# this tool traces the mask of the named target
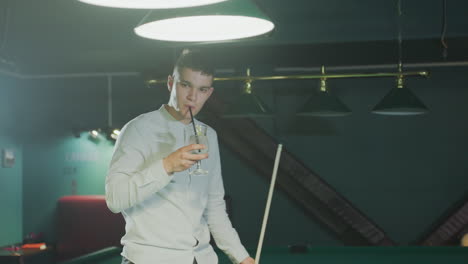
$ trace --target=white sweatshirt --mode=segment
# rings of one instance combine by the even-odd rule
[[[163,106],[158,110],[141,115],[124,126],[116,143],[106,180],[106,201],[110,210],[115,213],[122,213],[126,222],[126,232],[121,241],[124,247],[122,255],[136,264],[191,264],[195,256],[199,264],[218,264],[217,256],[209,242],[211,232],[219,248],[223,250],[234,263],[241,263],[248,255],[227,215],[226,210],[217,136],[212,128],[208,126],[209,158],[201,161],[202,168],[210,172],[204,176],[191,175],[186,171],[168,175],[163,167],[162,159],[174,151],[186,145],[192,124],[186,125],[174,119]]]

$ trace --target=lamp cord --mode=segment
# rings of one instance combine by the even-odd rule
[[[11,5],[11,1],[7,1],[7,6],[5,9],[5,13],[4,24],[3,29],[1,33],[0,54],[0,63],[7,65],[12,68],[16,71],[18,71],[18,69],[16,63],[12,60],[12,56],[7,56],[7,52],[4,53],[5,47],[7,42],[9,30],[10,28],[9,23],[10,25]]]
[[[4,49],[6,44],[8,32],[9,28],[10,16],[11,11],[9,6],[8,6],[5,11],[5,16],[4,27],[2,33],[0,49],[0,52],[3,52]]]
[[[448,55],[448,45],[445,39],[446,35],[447,28],[447,24],[446,5],[447,1],[445,0],[443,0],[442,17],[442,28],[441,39],[441,43],[443,47],[442,55],[444,59],[446,59]]]
[[[151,13],[155,10],[150,10],[140,21],[137,25],[136,27],[138,27],[143,24],[143,23],[146,19],[147,17],[151,15]]]
[[[112,113],[112,76],[110,75],[107,76],[108,92],[108,127],[111,128],[112,128],[112,118],[113,120]]]
[[[402,21],[401,23],[402,17],[402,13],[401,0],[398,0],[397,3],[397,16],[398,34],[398,63],[399,71],[401,71],[402,61]]]

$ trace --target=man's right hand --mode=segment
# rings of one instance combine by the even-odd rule
[[[177,150],[170,154],[165,158],[163,160],[163,165],[167,173],[169,174],[186,170],[195,164],[197,161],[208,158],[208,153],[202,154],[192,154],[191,151],[201,149],[207,148],[202,144],[190,144],[192,145],[185,146]]]

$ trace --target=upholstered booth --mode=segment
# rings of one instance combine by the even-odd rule
[[[85,196],[66,196],[59,199],[57,207],[57,233],[56,256],[57,262],[64,263],[86,263],[91,258],[103,258],[110,255],[118,257],[120,250],[120,240],[124,233],[125,229],[125,223],[121,214],[113,214],[107,207],[104,196],[100,195],[87,195]]]

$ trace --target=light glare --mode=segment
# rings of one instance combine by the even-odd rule
[[[101,6],[120,8],[148,9],[165,9],[174,8],[189,7],[207,5],[225,1],[227,0],[78,0],[84,3]]]
[[[191,42],[208,41],[218,41],[239,39],[251,37],[264,34],[270,31],[274,28],[274,24],[270,21],[263,19],[253,17],[239,16],[215,15],[201,16],[180,17],[154,21],[142,25],[135,28],[135,33],[140,36],[147,38],[169,41]]]
[[[99,134],[100,133],[96,130],[92,130],[91,132],[90,130],[90,134],[93,138],[97,138]]]

